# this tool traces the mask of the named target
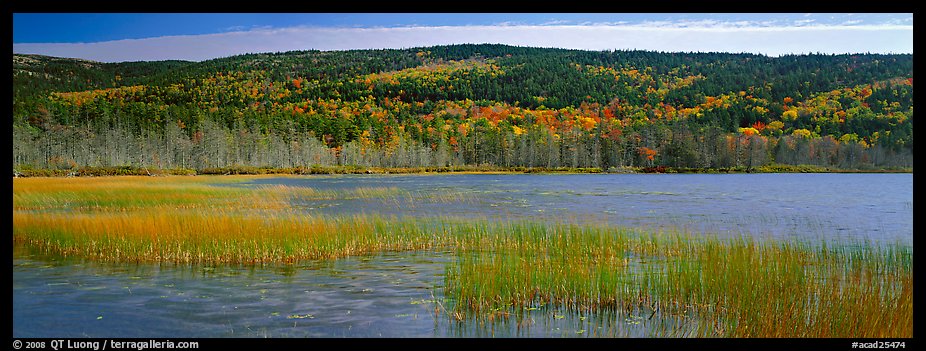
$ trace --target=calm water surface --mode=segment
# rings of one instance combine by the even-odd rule
[[[651,228],[675,228],[697,233],[709,233],[837,240],[898,241],[912,245],[913,174],[673,174],[493,175],[466,175],[341,176],[261,179],[243,186],[278,185],[310,187],[319,190],[347,190],[362,187],[393,187],[419,195],[447,194],[460,196],[464,201],[444,202],[400,201],[340,200],[297,201],[294,205],[309,213],[332,214],[376,213],[389,215],[430,216],[444,215],[487,218],[527,218],[557,221],[603,221],[615,225]]]
[[[457,323],[434,311],[441,308],[444,267],[451,258],[440,252],[397,253],[286,265],[258,267],[97,263],[34,252],[27,247],[13,247],[13,337],[479,337],[490,336],[549,337],[647,336],[660,329],[693,328],[696,321],[674,321],[642,310],[611,316],[570,314],[544,309],[530,311],[520,323]],[[553,221],[596,221],[625,226],[789,239],[825,239],[838,242],[896,242],[912,245],[913,205],[912,174],[741,174],[733,175],[436,175],[287,177],[257,179],[239,187],[282,184],[328,190],[387,187],[416,196],[417,200],[402,196],[377,199],[329,200],[296,199],[293,205],[303,212],[331,215],[360,213],[405,216],[448,216],[490,218],[528,218]],[[444,194],[440,201],[422,201],[435,194]]]
[[[649,310],[617,315],[572,314],[547,308],[527,311],[519,324],[516,318],[490,323],[483,321],[456,322],[440,310],[446,302],[441,293],[446,256],[439,253],[399,253],[279,266],[243,267],[188,265],[116,264],[100,263],[30,252],[29,248],[19,247],[14,250],[13,273],[13,337],[152,337],[169,338],[192,337],[336,337],[587,337],[646,336],[658,329],[693,328],[697,324],[678,318],[654,318]]]

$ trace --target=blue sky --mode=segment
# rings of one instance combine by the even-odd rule
[[[403,14],[399,13],[223,14],[50,14],[14,13],[13,18],[14,52],[81,58],[107,62],[174,59],[198,61],[250,52],[282,51],[311,49],[330,50],[377,48],[400,48],[459,43],[500,43],[528,46],[557,47],[594,50],[637,49],[668,51],[705,51],[750,52],[775,56],[792,53],[844,53],[877,52],[913,53],[913,14],[861,13],[786,14],[584,13],[480,13],[464,14],[419,13]]]

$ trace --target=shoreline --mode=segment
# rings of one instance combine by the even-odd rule
[[[319,166],[284,168],[242,166],[236,167],[210,168],[198,170],[181,168],[163,169],[130,166],[110,167],[82,167],[74,169],[35,169],[29,168],[13,170],[13,178],[22,177],[84,177],[107,176],[156,176],[179,175],[193,176],[200,175],[325,175],[348,174],[531,174],[738,174],[761,173],[869,173],[876,174],[899,173],[913,173],[913,168],[887,169],[843,169],[809,165],[793,165],[771,164],[753,168],[738,167],[734,168],[679,168],[659,166],[655,167],[613,167],[606,170],[598,168],[538,167],[457,166],[437,167],[397,167],[393,168],[350,166]]]

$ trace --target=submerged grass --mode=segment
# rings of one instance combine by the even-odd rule
[[[461,201],[466,196],[415,194],[392,188],[360,188],[332,191],[298,187],[272,186],[252,188],[209,186],[217,182],[237,182],[241,178],[167,177],[156,180],[126,178],[14,179],[13,241],[48,251],[106,261],[257,264],[333,258],[389,251],[439,250],[455,257],[446,267],[444,312],[454,319],[520,318],[525,312],[547,307],[583,314],[608,313],[623,316],[633,323],[654,318],[677,321],[652,330],[653,336],[748,337],[912,337],[912,248],[901,244],[802,242],[712,236],[682,232],[646,232],[602,225],[444,218],[401,218],[364,215],[344,216],[313,216],[293,211],[288,204],[295,199],[391,198],[414,201]]]

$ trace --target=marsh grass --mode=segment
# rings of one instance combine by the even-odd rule
[[[162,206],[189,207],[204,206],[208,205],[214,207],[231,205],[230,201],[249,195],[246,190],[230,187],[216,187],[207,185],[214,183],[231,183],[240,182],[245,179],[230,177],[159,177],[126,176],[122,177],[60,178],[16,178],[13,182],[13,210],[64,210],[68,211],[125,210]]]
[[[14,179],[13,242],[50,252],[116,262],[146,262],[254,264],[281,263],[398,251],[430,250],[448,253],[454,258],[447,264],[441,309],[451,320],[508,321],[526,324],[539,309],[579,315],[615,316],[652,336],[746,337],[912,337],[912,247],[900,244],[759,239],[747,236],[720,237],[681,231],[635,230],[598,224],[573,224],[532,221],[444,218],[419,218],[360,215],[314,216],[294,211],[290,203],[298,199],[327,200],[350,198],[388,202],[464,201],[470,198],[462,194],[417,194],[393,188],[360,188],[322,191],[303,187],[269,186],[252,188],[212,186],[208,184],[238,182],[242,178],[166,177],[156,179],[123,177],[119,178]]]
[[[123,211],[174,208],[179,209],[208,208],[245,210],[264,209],[281,210],[290,208],[293,201],[366,200],[413,206],[419,203],[462,203],[474,199],[471,195],[454,191],[436,192],[406,191],[397,187],[361,187],[342,189],[317,189],[308,187],[279,185],[262,185],[251,188],[240,186],[213,186],[217,184],[233,185],[249,179],[239,176],[179,177],[125,177],[62,178],[14,178],[13,211]]]
[[[457,316],[476,315],[507,318],[512,306],[554,306],[575,312],[610,311],[631,315],[636,311],[661,317],[694,318],[686,335],[706,337],[912,337],[912,249],[899,245],[876,246],[867,244],[844,246],[757,240],[747,237],[721,238],[696,236],[685,233],[637,233],[610,228],[573,225],[528,225],[511,227],[502,236],[484,243],[491,254],[471,253],[460,255],[447,271],[446,295],[457,298]]]

